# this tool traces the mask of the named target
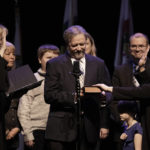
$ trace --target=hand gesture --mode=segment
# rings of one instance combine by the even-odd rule
[[[126,133],[122,133],[120,137],[121,140],[123,140],[127,139],[127,134]]]
[[[7,30],[5,28],[1,30],[3,31],[2,32],[1,37],[2,35],[1,39],[2,41],[1,40],[2,45],[0,49],[0,55],[3,57],[4,52],[6,48],[6,42]]]
[[[101,89],[105,91],[112,92],[113,88],[114,87],[108,86],[105,84],[101,84],[103,83],[99,84],[96,84],[92,86],[97,86],[101,88]]]
[[[15,128],[14,128],[9,131],[7,130],[6,140],[9,140],[13,138],[14,136],[15,138],[15,135],[21,130],[17,127]]]
[[[109,132],[109,129],[103,128],[101,128],[100,131],[100,136],[99,134],[100,138],[100,139],[104,139],[108,136]]]

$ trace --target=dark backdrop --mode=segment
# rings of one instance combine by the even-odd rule
[[[42,44],[50,43],[55,44],[61,48],[63,45],[63,41],[62,37],[63,31],[63,19],[65,4],[65,0],[40,0],[36,1],[18,0],[17,7],[20,9],[21,33],[22,48],[21,46],[23,64],[29,64],[33,71],[35,72],[39,67],[36,54],[37,52],[37,48]],[[112,74],[114,68],[113,68],[115,52],[116,45],[117,31],[120,12],[120,4],[121,0],[117,0],[113,1],[109,0],[102,1],[96,0],[89,1],[85,0],[78,0],[78,17],[77,24],[81,25],[94,37],[97,49],[98,56],[104,59],[109,69],[111,74]],[[133,16],[134,32],[142,32],[146,34],[150,37],[150,33],[149,26],[150,28],[149,17],[149,6],[147,1],[135,0],[131,0],[131,4]],[[14,42],[15,24],[15,11],[16,5],[15,0],[2,0],[0,12],[0,23],[5,25],[9,29],[9,34],[7,38],[9,41]]]

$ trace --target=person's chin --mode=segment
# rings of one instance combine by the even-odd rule
[[[133,60],[135,64],[139,64],[138,63],[140,59],[139,57],[134,57]]]
[[[75,59],[79,60],[84,57],[84,53],[79,53],[81,54],[76,54],[74,55]]]

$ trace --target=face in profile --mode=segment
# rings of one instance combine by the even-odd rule
[[[79,35],[75,35],[71,40],[68,45],[68,49],[71,57],[77,59],[78,60],[82,58],[83,57],[84,57],[86,46],[86,39],[84,35],[85,34],[77,34]]]
[[[121,121],[125,121],[128,120],[129,116],[129,114],[127,113],[120,113],[120,119]]]
[[[140,37],[136,38],[138,37],[133,37],[130,42],[130,53],[133,58],[137,60],[138,60],[142,57],[145,52],[149,50],[149,44],[148,46],[146,39],[144,37]]]
[[[16,57],[15,54],[15,50],[13,46],[6,46],[6,50],[4,51],[3,58],[8,62],[7,67],[11,68],[15,65],[15,61]]]

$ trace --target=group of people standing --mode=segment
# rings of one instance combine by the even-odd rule
[[[149,121],[148,117],[149,113],[149,104],[148,100],[150,97],[149,91],[150,69],[149,60],[147,56],[149,49],[149,41],[147,36],[141,33],[136,33],[129,38],[129,61],[115,69],[112,78],[112,80],[108,69],[103,59],[96,56],[96,48],[93,37],[81,26],[77,25],[73,25],[65,30],[63,36],[66,46],[66,52],[60,55],[60,50],[56,45],[50,44],[41,45],[37,50],[38,60],[41,68],[34,74],[38,81],[43,80],[41,85],[28,91],[20,97],[14,98],[7,96],[5,96],[9,86],[7,76],[7,71],[14,69],[15,63],[15,48],[13,44],[6,41],[7,30],[4,26],[0,26],[0,32],[2,29],[0,49],[1,58],[0,56],[0,72],[4,73],[0,75],[0,103],[0,114],[1,138],[3,141],[0,145],[0,149],[5,150],[3,143],[7,142],[7,149],[13,150],[17,149],[19,145],[18,140],[18,134],[21,130],[25,141],[24,150],[101,150],[105,149],[120,150],[149,150],[150,148],[149,140],[150,136],[149,127]],[[84,94],[82,88],[86,86],[96,86],[101,88],[102,92],[98,94]],[[74,71],[76,68],[79,71],[77,79]],[[78,90],[81,90],[80,95],[77,94]],[[78,66],[74,66],[76,62],[78,62]],[[11,45],[12,49],[6,47]],[[80,87],[77,88],[77,81]],[[80,117],[80,122],[78,122],[78,117]],[[6,58],[10,55],[10,59]]]

